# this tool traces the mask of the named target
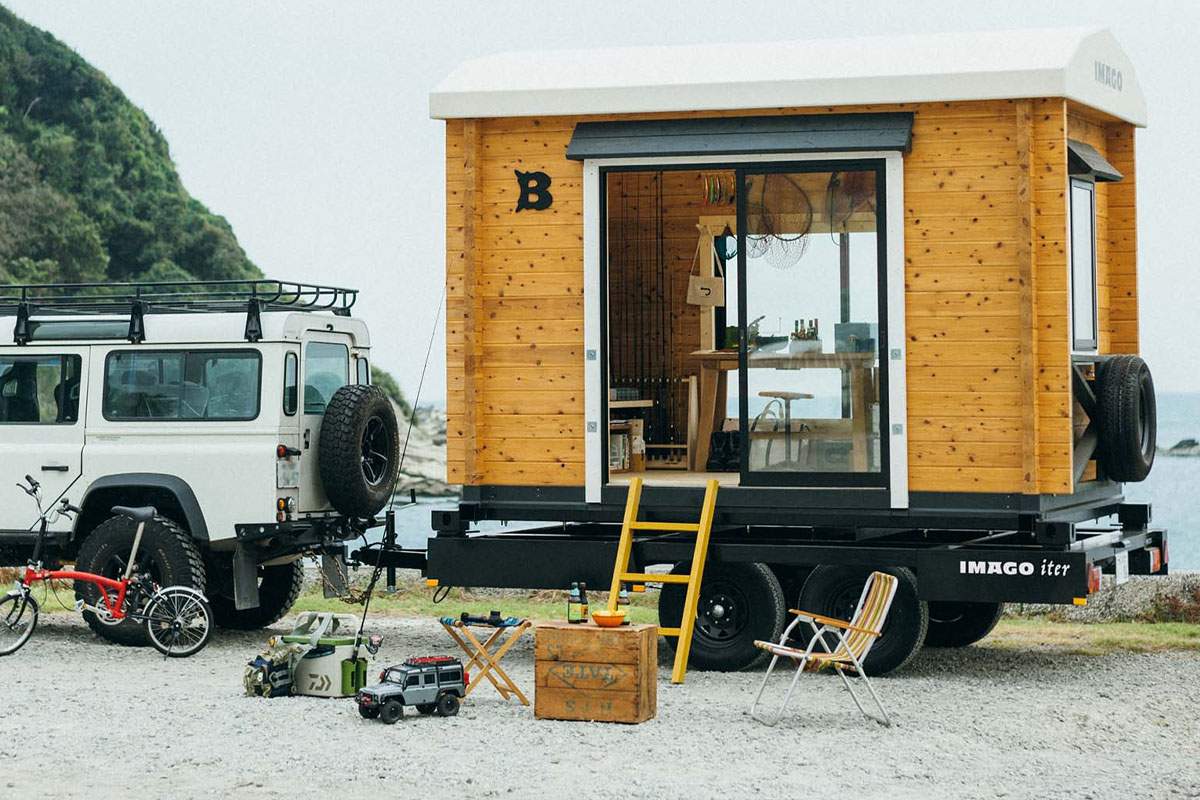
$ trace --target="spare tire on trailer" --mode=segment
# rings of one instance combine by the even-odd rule
[[[880,569],[899,578],[898,586],[880,636],[868,652],[863,665],[868,675],[886,674],[905,666],[919,651],[925,640],[929,622],[929,606],[918,597],[916,576],[908,568],[891,567]],[[851,620],[866,581],[872,570],[868,568],[837,565],[822,565],[812,571],[801,590],[799,604],[801,610],[847,621]],[[811,628],[803,641],[811,637]]]
[[[319,440],[319,470],[323,488],[333,507],[342,514],[354,518],[370,518],[382,509],[391,498],[399,465],[399,438],[398,425],[391,401],[380,387],[367,385],[348,385],[340,388],[329,401],[324,414]]]
[[[1152,377],[1145,361],[1136,355],[1118,355],[1105,360],[1098,365],[1096,379],[1097,424],[1099,437],[1097,453],[1104,475],[1114,481],[1125,482],[1143,481],[1148,475],[1155,459],[1156,441],[1156,401]]]

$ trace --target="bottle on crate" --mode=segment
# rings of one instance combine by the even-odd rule
[[[586,590],[586,583],[580,581],[579,586],[580,622],[586,622],[589,618],[589,608]]]
[[[578,583],[573,582],[569,590],[567,608],[567,622],[573,624],[583,622],[583,620],[580,616],[580,592]]]

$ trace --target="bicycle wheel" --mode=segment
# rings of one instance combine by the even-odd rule
[[[12,654],[22,647],[28,640],[36,628],[39,614],[38,604],[32,595],[24,595],[17,593],[10,593],[0,599],[0,656]]]
[[[160,589],[151,598],[141,616],[144,617],[148,636],[152,645],[160,652],[169,657],[180,658],[191,656],[205,647],[210,639],[214,625],[213,614],[208,602],[201,593],[189,587],[172,586]]]

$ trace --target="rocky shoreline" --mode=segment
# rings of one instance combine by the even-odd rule
[[[1186,438],[1169,447],[1157,446],[1157,453],[1166,456],[1195,457],[1200,457],[1200,441],[1194,438]]]
[[[446,451],[447,423],[445,412],[434,407],[421,407],[414,412],[415,420],[410,429],[409,419],[397,408],[403,457],[397,491],[405,495],[412,491],[423,497],[448,497],[458,495],[459,486],[446,483],[447,455]],[[407,448],[404,440],[408,435]]]

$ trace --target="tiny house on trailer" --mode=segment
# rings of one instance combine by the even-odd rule
[[[756,657],[750,641],[777,636],[787,603],[845,614],[870,566],[888,566],[906,576],[889,638],[873,651],[877,671],[902,664],[924,641],[966,643],[987,634],[1004,601],[1084,602],[1100,571],[1165,571],[1165,533],[1149,530],[1149,508],[1123,503],[1122,482],[1145,478],[1154,457],[1154,387],[1138,352],[1135,133],[1147,114],[1132,65],[1107,31],[1031,31],[496,55],[463,64],[431,94],[430,109],[446,128],[448,474],[464,491],[457,509],[435,513],[428,572],[444,584],[564,587],[573,579],[608,584],[614,538],[631,476],[643,478],[642,516],[663,521],[694,518],[706,480],[720,480],[717,520],[692,657],[694,666],[739,667]],[[532,533],[461,537],[481,518],[564,523]],[[672,564],[689,555],[668,537],[638,542],[635,560]],[[664,618],[678,594],[663,590]]]

